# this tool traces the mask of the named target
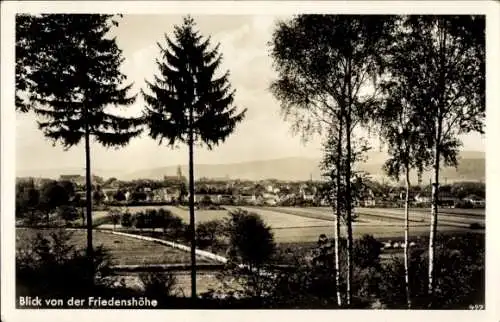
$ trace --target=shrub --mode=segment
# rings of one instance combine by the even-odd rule
[[[98,287],[110,287],[115,281],[110,269],[111,262],[108,253],[101,247],[97,247],[94,251],[94,263],[89,262],[85,250],[75,249],[71,242],[71,233],[63,229],[58,229],[37,234],[34,238],[25,243],[16,253],[16,268],[17,296],[35,295],[42,296],[74,296],[91,294]],[[93,275],[89,269],[89,263],[93,267]]]
[[[234,281],[240,286],[233,290],[238,294],[243,293],[243,295],[248,296],[260,301],[264,295],[269,294],[273,287],[274,279],[270,274],[269,265],[276,250],[276,248],[271,228],[264,223],[258,214],[252,213],[239,209],[230,213],[230,218],[224,224],[227,228],[227,234],[229,238],[230,246],[228,250],[229,260],[227,268],[221,275],[222,282],[228,288],[234,288]],[[229,278],[233,283],[224,283]]]
[[[329,239],[324,235],[320,235],[316,247],[310,250],[309,255],[301,255],[291,272],[287,271],[282,274],[276,284],[282,301],[298,303],[302,301],[309,303],[321,302],[321,307],[337,308],[336,293],[337,289],[335,279],[336,274],[335,259],[335,243],[333,239]],[[378,293],[380,278],[380,244],[374,237],[366,235],[354,241],[353,248],[353,263],[352,298],[351,308],[366,308]],[[339,238],[340,254],[340,282],[341,294],[345,296],[347,273],[347,257],[346,250],[347,242],[345,238]],[[294,285],[293,292],[289,291],[286,285]],[[345,303],[345,297],[342,302]]]
[[[436,283],[434,296],[430,299],[427,294],[427,284],[428,254],[422,249],[412,249],[410,259],[410,287],[412,295],[412,308],[467,309],[470,304],[484,304],[484,294],[485,290],[484,277],[484,236],[469,234],[459,236],[440,236],[437,241],[436,264]],[[380,299],[389,308],[401,308],[405,307],[404,268],[402,259],[394,259],[383,267],[380,288]]]
[[[177,240],[186,238],[187,234],[188,225],[183,223],[182,219],[176,216],[169,214],[171,215],[166,215],[166,226],[168,231],[167,233],[172,237]],[[187,240],[189,240],[189,237],[187,237]]]
[[[145,214],[141,212],[137,212],[139,213],[135,213],[133,217],[133,225],[137,228],[141,229],[141,230],[146,227],[146,221]]]
[[[250,266],[257,267],[262,265],[269,261],[276,249],[274,241],[274,237],[270,227],[264,223],[258,214],[249,212],[242,210],[237,210],[230,213],[231,219],[228,233],[229,233],[230,246],[233,251],[233,257],[239,261]]]
[[[133,219],[131,214],[128,211],[124,213],[121,218],[121,226],[126,227],[131,227],[132,225],[132,219]]]
[[[79,218],[79,214],[76,208],[71,206],[59,206],[57,210],[57,215],[62,219],[65,221],[66,225],[75,220]]]
[[[41,224],[43,221],[43,217],[46,215],[42,212],[38,210],[34,209],[25,214],[25,218],[24,216],[23,221],[27,226],[35,226]]]
[[[202,198],[199,202],[199,203],[200,208],[207,208],[214,204],[213,203],[210,197],[206,195],[202,197]]]
[[[118,210],[112,210],[108,212],[108,215],[113,225],[113,229],[116,229],[116,225],[120,223],[121,215],[120,211]]]
[[[166,233],[168,227],[170,222],[171,222],[173,215],[171,211],[161,208],[158,210],[158,214],[157,223],[158,228],[162,228],[165,233]]]
[[[353,247],[353,258],[354,264],[361,268],[378,267],[380,263],[380,257],[382,244],[378,241],[371,235],[364,235],[362,238],[355,240]]]
[[[481,223],[473,222],[475,223],[471,223],[469,227],[471,229],[483,229],[485,228],[484,225],[480,224]]]
[[[209,248],[214,249],[219,245],[219,240],[223,235],[224,231],[223,222],[220,220],[213,220],[205,222],[199,224],[196,229],[196,245],[203,249]]]
[[[148,272],[139,274],[139,277],[144,287],[144,295],[156,299],[176,295],[176,290],[177,278],[173,273],[169,272]]]

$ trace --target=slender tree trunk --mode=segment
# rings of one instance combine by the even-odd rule
[[[351,305],[352,289],[353,260],[352,255],[353,242],[352,221],[352,213],[351,176],[351,153],[352,155],[351,146],[351,105],[352,103],[351,98],[352,94],[351,81],[351,61],[348,59],[348,101],[346,113],[346,125],[345,123],[346,131],[346,142],[347,146],[346,151],[346,169],[345,173],[346,187],[346,193],[345,197],[346,207],[347,239],[347,263],[348,267],[347,276],[347,305]]]
[[[335,234],[335,239],[334,243],[335,251],[335,279],[336,285],[337,303],[340,308],[342,305],[342,300],[340,286],[340,244],[339,246],[340,238],[341,209],[342,208],[341,203],[341,165],[342,157],[341,159],[342,149],[343,120],[341,115],[339,119],[339,127],[337,147],[336,174],[336,199]]]
[[[405,167],[406,183],[405,208],[405,241],[404,254],[405,276],[405,282],[407,302],[407,308],[410,309],[411,307],[411,298],[409,276],[409,203],[410,181],[410,171],[409,166],[407,163]]]
[[[92,188],[91,177],[90,147],[90,137],[89,133],[88,124],[85,124],[85,146],[86,168],[86,201],[87,241],[87,255],[92,276],[94,276],[93,245],[93,239],[92,232],[93,234],[92,219],[92,199],[91,192]]]
[[[428,282],[428,293],[431,298],[433,296],[435,280],[434,281],[435,274],[434,270],[435,260],[435,239],[437,232],[438,201],[439,169],[439,149],[437,144],[434,149],[434,157],[435,161],[433,166],[434,174],[432,185],[432,194],[431,201],[432,199],[431,212],[431,222],[429,242],[429,259]]]
[[[443,25],[444,21],[440,20],[438,23],[438,27],[440,47],[440,60],[441,70],[439,83],[440,91],[440,97],[437,108],[437,114],[435,126],[434,151],[434,160],[433,169],[434,173],[432,185],[431,208],[431,222],[429,242],[429,254],[428,277],[428,286],[429,306],[433,306],[433,300],[435,281],[435,239],[437,234],[438,216],[439,190],[439,179],[441,146],[442,125],[445,84],[445,74],[444,76],[445,63],[446,31]]]
[[[196,251],[195,221],[194,200],[194,168],[193,163],[194,151],[194,141],[192,123],[193,125],[193,109],[191,106],[189,113],[189,122],[190,126],[189,133],[189,143],[188,141],[189,149],[189,202],[190,220],[190,224],[189,231],[190,229],[191,247],[191,296],[193,300],[197,298],[196,283]]]

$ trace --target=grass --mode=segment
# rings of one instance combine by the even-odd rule
[[[212,220],[219,220],[228,217],[228,210],[195,210],[195,222],[198,223],[204,222]],[[189,223],[189,210],[185,208],[178,207],[172,206],[166,206],[165,209],[171,210],[173,214],[181,218],[185,223]]]
[[[378,218],[383,221],[404,221],[404,209],[400,208],[356,208],[355,210],[359,215],[361,219],[366,218]],[[444,225],[462,225],[465,227],[472,223],[476,222],[484,224],[484,218],[476,215],[456,214],[443,213],[439,212],[438,222]],[[411,209],[410,214],[410,221],[430,223],[430,209]],[[320,212],[326,214],[331,214],[331,210],[326,207],[316,207],[306,210],[313,212]]]
[[[190,254],[186,252],[156,243],[123,236],[113,235],[109,233],[94,230],[93,241],[94,246],[102,245],[105,249],[109,251],[114,265],[136,265],[159,264],[186,263],[190,263]],[[38,233],[46,234],[50,233],[51,229],[36,229],[16,228],[16,249],[21,247]],[[73,230],[71,241],[78,249],[84,249],[86,246],[86,234],[85,230]],[[197,261],[201,263],[210,263],[211,261],[198,257]]]
[[[483,208],[474,208],[470,209],[456,208],[440,208],[438,213],[445,215],[467,216],[479,216],[477,217],[485,216],[485,209]],[[429,212],[429,209],[425,208],[411,208],[411,211],[420,212]]]
[[[310,207],[306,208],[288,207],[275,207],[273,208],[269,208],[269,210],[273,210],[284,213],[308,218],[312,217],[329,221],[334,221],[334,216],[331,208],[323,207]],[[388,223],[397,223],[401,222],[402,218],[396,218],[392,216],[382,215],[376,215],[372,216],[361,213],[355,221],[355,224],[367,224],[371,225],[382,224],[388,225]],[[411,220],[414,222],[420,222],[420,220]]]
[[[247,207],[225,206],[226,210],[195,210],[196,223],[227,218],[229,210],[240,208],[260,214],[261,218],[272,228],[276,243],[311,242],[316,242],[319,235],[323,234],[333,238],[334,230],[334,223],[332,219],[332,210],[327,207],[296,208],[290,207]],[[396,239],[403,239],[404,210],[395,208],[359,208],[359,220],[353,224],[353,233],[355,238],[360,237],[365,234],[370,234],[377,238]],[[476,216],[465,219],[461,217],[445,216],[439,218],[438,231],[445,233],[460,233],[470,231],[469,225],[474,222],[482,223]],[[416,220],[410,224],[410,234],[418,236],[428,235],[429,229],[429,214],[412,210],[411,216]],[[157,209],[162,208],[167,209],[187,223],[189,222],[189,211],[185,208],[170,206],[143,206],[129,208],[129,212],[137,212],[149,209]],[[343,225],[341,235],[347,235]]]

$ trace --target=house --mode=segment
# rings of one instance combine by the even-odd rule
[[[102,189],[102,190],[104,197],[103,201],[107,202],[114,201],[114,197],[117,191],[117,189],[113,189],[105,188],[107,189]]]
[[[475,207],[485,207],[485,199],[476,195],[470,195],[463,199],[463,200],[469,203]]]
[[[59,180],[62,181],[69,181],[76,185],[77,186],[84,186],[86,182],[86,180],[85,176],[79,175],[72,174],[68,175],[60,175]]]
[[[377,203],[375,198],[374,198],[369,197],[364,199],[359,203],[364,207],[372,207],[376,206]]]
[[[330,206],[330,202],[327,200],[329,199],[324,198],[320,199],[319,204],[319,205],[323,207]]]
[[[251,203],[255,203],[257,202],[257,198],[256,194],[244,193],[242,193],[237,196],[237,200],[240,202]]]
[[[369,207],[371,207],[376,206],[377,202],[377,198],[374,192],[371,188],[368,188],[364,194],[359,202],[360,206]]]
[[[431,202],[431,195],[422,193],[415,195],[415,201],[418,203],[427,203]]]
[[[446,192],[440,192],[439,195],[439,205],[441,206],[448,207],[452,207],[458,204],[460,200],[451,194]]]
[[[316,191],[315,187],[309,187],[305,186],[300,188],[300,195],[304,200],[313,201],[315,198]]]
[[[153,190],[152,191],[152,201],[159,202],[166,201],[168,197],[167,189],[165,188],[161,188]]]
[[[218,195],[217,198],[217,202],[220,204],[232,204],[234,201],[234,199],[232,195]]]
[[[276,196],[275,198],[265,198],[263,199],[263,203],[266,205],[273,206],[277,205],[279,200]]]
[[[197,203],[198,203],[205,198],[209,198],[211,202],[216,202],[217,197],[218,196],[209,194],[201,193],[195,193],[194,198],[194,202]]]
[[[173,202],[179,199],[180,191],[179,189],[169,188],[159,188],[152,191],[151,201],[162,202]]]
[[[269,193],[275,194],[279,193],[280,189],[279,188],[274,186],[274,185],[271,184],[266,187],[266,192]]]
[[[257,198],[257,202],[260,204],[271,205],[276,205],[280,200],[280,199],[278,195],[273,193],[266,192],[262,194]]]

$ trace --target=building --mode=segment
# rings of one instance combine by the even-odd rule
[[[417,194],[415,197],[415,201],[418,203],[427,203],[431,202],[431,195],[427,194],[426,194],[420,193],[422,194]]]
[[[476,195],[470,195],[463,199],[466,202],[470,203],[473,207],[476,207],[480,208],[485,207],[485,199]]]
[[[222,205],[234,204],[234,199],[232,195],[218,195],[217,198],[217,202]]]
[[[253,204],[257,202],[257,198],[256,194],[243,193],[239,195],[238,194],[237,200],[240,202],[249,203]]]
[[[102,191],[104,195],[104,201],[106,202],[110,202],[115,200],[114,197],[117,192],[117,189],[116,189],[104,188],[106,189],[102,189]]]
[[[83,186],[86,184],[86,180],[85,176],[72,174],[70,175],[60,175],[59,181],[69,181],[76,185],[77,186]]]
[[[301,186],[300,189],[300,196],[305,200],[312,201],[315,199],[316,191],[315,187],[303,186]]]

